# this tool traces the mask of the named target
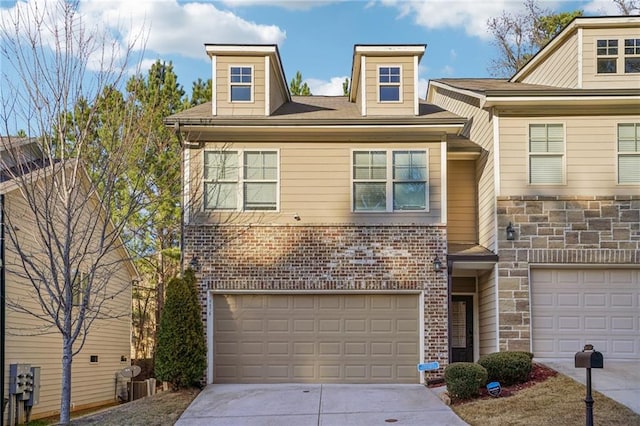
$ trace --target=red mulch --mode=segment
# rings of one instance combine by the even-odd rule
[[[557,375],[557,371],[540,364],[534,362],[532,365],[532,369],[526,382],[509,386],[501,386],[501,390],[500,397],[508,397],[523,389],[528,388]],[[483,399],[494,398],[488,394],[486,387],[481,387],[479,396],[472,399]],[[470,400],[464,400],[452,399],[452,405],[468,402]]]

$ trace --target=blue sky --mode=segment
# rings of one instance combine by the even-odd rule
[[[428,79],[448,77],[488,77],[487,67],[495,52],[485,28],[487,19],[500,14],[502,10],[514,11],[522,8],[522,0],[435,0],[413,1],[387,0],[355,1],[285,0],[241,0],[207,1],[165,0],[81,0],[80,9],[90,24],[104,27],[126,39],[144,30],[148,37],[144,53],[143,70],[156,60],[172,61],[180,82],[188,93],[197,78],[210,79],[210,63],[204,51],[204,43],[278,43],[288,81],[299,70],[310,86],[313,94],[333,95],[342,93],[342,81],[350,75],[353,44],[389,44],[418,43],[428,45],[420,69],[420,96],[424,98]],[[558,1],[540,0],[539,4],[556,11],[582,8],[589,14],[615,14],[612,0]],[[0,0],[3,15],[17,6],[15,0]]]

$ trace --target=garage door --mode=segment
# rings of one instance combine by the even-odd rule
[[[605,359],[640,359],[640,271],[627,269],[589,270],[567,270],[533,269],[531,273],[531,297],[533,344],[533,351],[536,357],[547,358],[571,358],[588,343],[594,345],[595,349],[603,353]]]
[[[416,383],[420,380],[415,366],[419,361],[419,297],[415,295],[263,295],[236,295],[214,295],[214,325],[213,329],[214,383],[266,383],[297,382],[320,383]]]

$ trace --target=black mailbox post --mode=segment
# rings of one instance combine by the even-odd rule
[[[583,351],[575,353],[575,368],[586,368],[586,396],[585,400],[586,408],[586,426],[593,426],[593,406],[594,402],[592,396],[591,373],[591,368],[603,368],[603,354],[594,350],[592,345],[586,344]]]

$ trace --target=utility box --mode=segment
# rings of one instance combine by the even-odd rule
[[[603,368],[603,356],[600,352],[593,350],[593,346],[589,345],[585,345],[584,350],[575,354],[575,368]]]
[[[31,367],[32,385],[32,389],[29,398],[27,402],[27,406],[33,406],[39,404],[40,384],[40,371],[41,367]]]
[[[28,364],[10,364],[9,375],[9,394],[18,395],[22,395],[26,392],[29,392],[31,376],[31,366]]]

